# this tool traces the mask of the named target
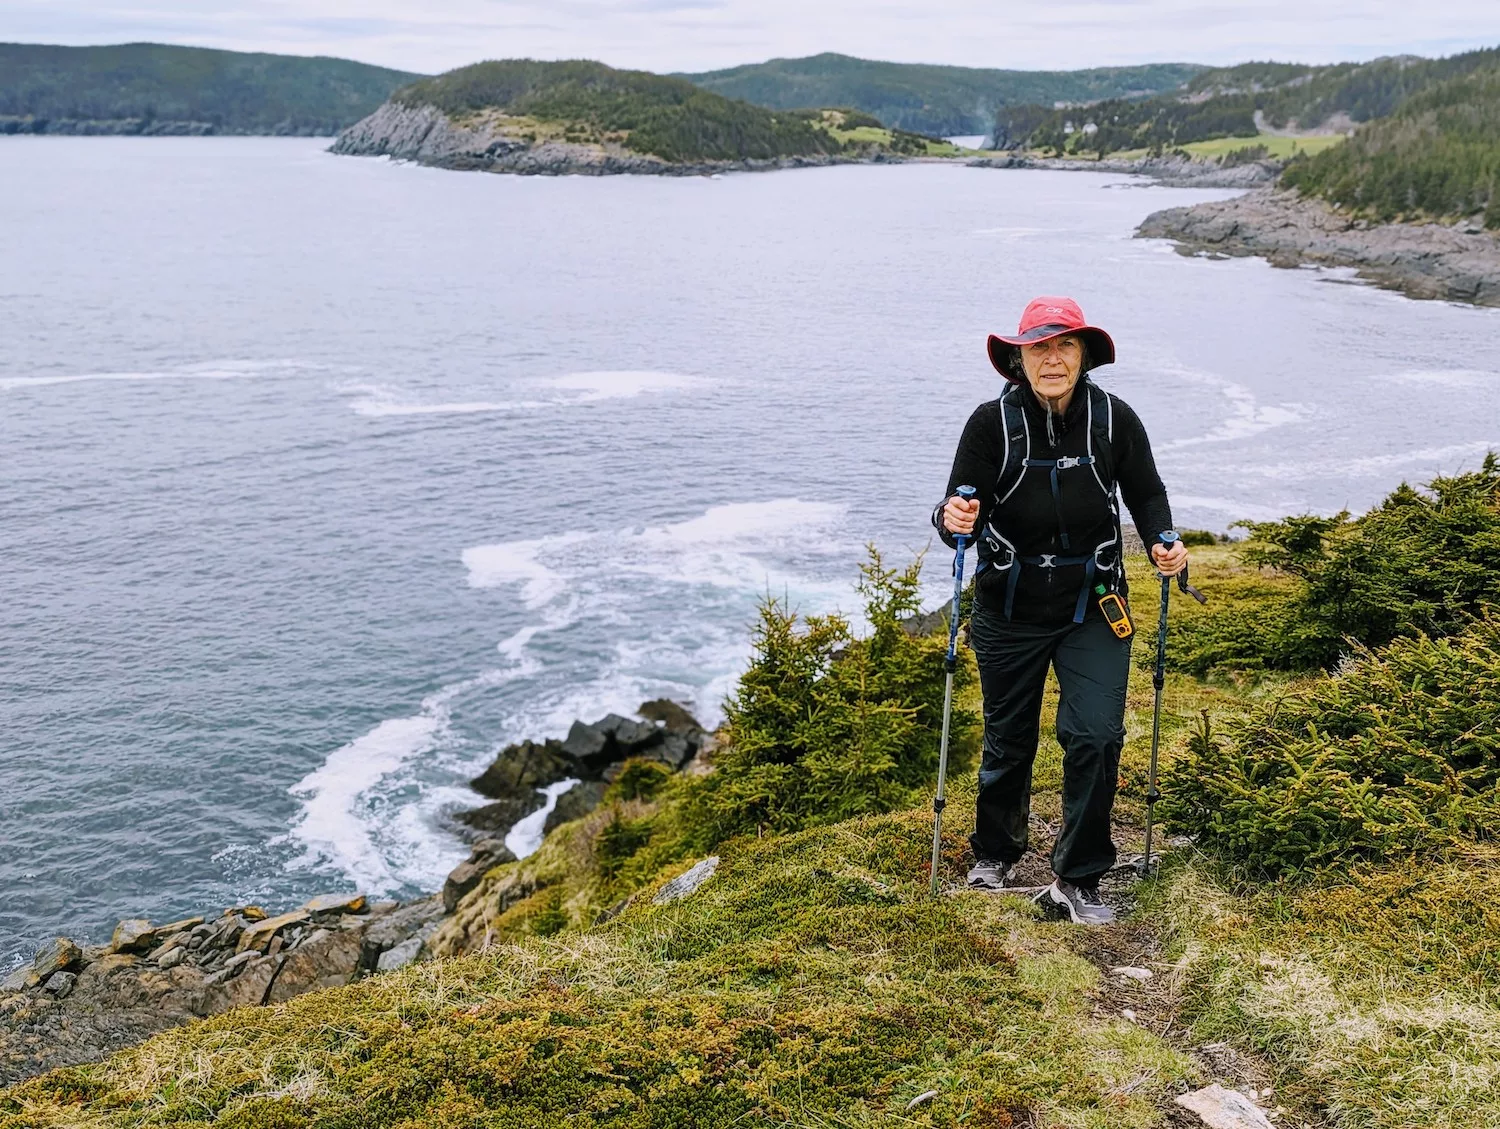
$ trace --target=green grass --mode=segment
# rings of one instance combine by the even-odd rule
[[[1439,862],[1419,865],[1399,858],[1321,883],[1249,885],[1236,881],[1206,860],[1172,869],[1144,909],[1161,923],[1169,940],[1183,1021],[1195,1042],[1223,1040],[1269,1059],[1277,1069],[1277,1099],[1293,1108],[1323,1111],[1317,1123],[1347,1129],[1494,1129],[1500,1116],[1500,852],[1475,848]]]
[[[1295,138],[1261,134],[1255,137],[1230,137],[1182,144],[1179,148],[1197,160],[1218,160],[1228,153],[1251,146],[1264,145],[1271,159],[1285,160],[1296,154],[1316,155],[1344,141],[1343,135],[1299,137]],[[1109,160],[1139,160],[1151,155],[1149,149],[1139,148],[1108,153]],[[1096,158],[1091,154],[1070,158],[1089,163]],[[1035,156],[1049,155],[1038,152]]]
[[[595,931],[532,939],[298,999],[254,1017],[235,1013],[165,1034],[98,1067],[62,1071],[13,1089],[0,1102],[3,1129],[50,1126],[232,1125],[241,1127],[658,1126],[1009,1126],[1030,1111],[1048,1125],[1117,1129],[1156,1125],[1159,1102],[1173,1084],[1196,1077],[1191,1061],[1167,1042],[1124,1020],[1093,1011],[1100,971],[1071,948],[1077,935],[1039,921],[1024,902],[975,894],[930,899],[925,890],[928,814],[911,811],[727,847],[718,876],[696,896],[670,907],[640,905]],[[907,1115],[906,1103],[929,1089],[939,1096]]]
[[[1221,1041],[1275,1088],[1280,1126],[1325,1129],[1491,1129],[1500,1116],[1500,851],[1474,844],[1431,859],[1388,858],[1336,874],[1255,883],[1213,858],[1178,848],[1159,879],[1138,888],[1141,910],[1114,928],[1091,932],[1043,922],[1022,899],[963,892],[932,899],[925,894],[932,813],[921,807],[779,836],[744,836],[721,846],[719,874],[687,901],[656,908],[649,896],[694,859],[677,859],[629,882],[636,896],[606,924],[592,924],[605,896],[592,855],[608,809],[554,831],[536,857],[493,870],[437,940],[481,949],[252,1012],[232,1013],[169,1032],[98,1065],[62,1070],[0,1093],[0,1129],[135,1129],[165,1125],[246,1129],[450,1129],[484,1127],[938,1126],[971,1129],[1139,1129],[1168,1125],[1173,1093],[1218,1078],[1200,1048]],[[1151,719],[1150,658],[1158,588],[1137,564],[1131,577],[1138,630],[1115,836],[1125,851],[1138,850]],[[1162,762],[1175,763],[1200,708],[1222,717],[1309,681],[1282,674],[1207,678],[1168,676]],[[975,783],[969,770],[954,776],[943,851],[948,876],[961,874]],[[1256,579],[1231,546],[1194,549],[1195,579],[1209,594]],[[1062,754],[1048,732],[1037,759],[1035,813],[1056,819]],[[1111,984],[1109,966],[1144,960],[1159,973],[1147,986]],[[670,788],[656,799],[623,801],[617,814],[625,823],[662,813]],[[1180,598],[1171,607],[1174,624],[1205,613]],[[908,1102],[931,1089],[938,1097],[907,1112]]]

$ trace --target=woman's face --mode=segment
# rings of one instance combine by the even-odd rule
[[[1027,379],[1037,396],[1054,403],[1069,397],[1080,376],[1084,349],[1081,338],[1071,333],[1021,347],[1020,354]]]

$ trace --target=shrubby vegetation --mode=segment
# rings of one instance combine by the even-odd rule
[[[802,629],[795,614],[773,598],[762,606],[753,661],[726,707],[726,747],[715,758],[716,771],[702,780],[693,803],[701,814],[701,834],[711,843],[738,834],[790,830],[905,806],[936,777],[944,686],[944,635],[910,635],[901,622],[918,613],[920,560],[901,570],[887,568],[873,548],[859,584],[871,633],[856,640],[843,616],[812,617]],[[977,717],[960,705],[953,720],[958,766],[973,752]],[[974,679],[972,664],[963,663],[955,674],[956,694]]]
[[[1207,720],[1165,777],[1162,814],[1178,829],[1195,837],[1199,846],[1262,873],[1281,874],[1364,860],[1392,859],[1461,842],[1495,838],[1500,827],[1500,618],[1488,618],[1447,639],[1404,638],[1381,650],[1363,652],[1336,672],[1230,723],[1222,737]]]
[[[132,121],[144,129],[161,122],[204,123],[219,132],[334,134],[373,111],[395,89],[415,75],[340,59],[256,54],[142,43],[107,47],[69,47],[0,43],[0,120],[0,131],[44,132],[53,120]]]
[[[1325,124],[1332,115],[1342,113],[1358,124],[1393,114],[1406,99],[1446,80],[1500,62],[1500,48],[1468,52],[1444,58],[1425,59],[1409,56],[1387,57],[1364,63],[1349,63],[1319,66],[1254,62],[1202,73],[1190,80],[1186,88],[1191,95],[1253,94],[1268,123],[1277,127],[1296,126],[1302,129],[1314,129]]]
[[[1355,644],[1374,649],[1398,638],[1427,634],[1439,637],[1457,632],[1500,599],[1500,462],[1492,453],[1477,472],[1436,478],[1425,491],[1403,485],[1365,515],[1306,516],[1246,525],[1252,537],[1241,549],[1245,561],[1272,574],[1265,578],[1243,578],[1228,587],[1205,612],[1183,620],[1174,635],[1170,658],[1175,668],[1199,674],[1228,669],[1306,670],[1332,666]]]
[[[625,71],[586,61],[551,63],[528,60],[509,60],[476,64],[406,86],[392,97],[405,105],[432,105],[453,116],[494,108],[519,116],[582,124],[603,135],[616,135],[632,149],[671,161],[767,159],[837,153],[841,143],[802,115],[778,114],[701,89],[684,80],[637,71]]]
[[[878,752],[907,710],[916,726],[888,775],[836,795],[853,806],[912,802],[889,784],[904,756],[929,761],[942,640],[882,633],[910,602],[909,574],[872,559],[864,577],[871,629],[862,636],[767,605],[755,660],[733,706],[738,733],[759,755],[719,750],[714,774],[676,776],[643,761],[626,767],[603,808],[548,835],[539,854],[495,869],[458,911],[482,913],[473,955],[431,962],[261,1011],[225,1015],[164,1034],[103,1064],[60,1071],[0,1093],[0,1129],[135,1129],[169,1123],[254,1129],[459,1129],[466,1126],[875,1125],[1145,1129],[1165,1123],[1182,1088],[1245,1077],[1273,1083],[1281,1122],[1391,1128],[1491,1129],[1500,1113],[1493,941],[1500,926],[1500,848],[1474,839],[1493,834],[1500,682],[1500,620],[1481,620],[1442,640],[1407,638],[1287,689],[1287,676],[1168,680],[1164,788],[1175,819],[1200,820],[1198,850],[1173,849],[1158,880],[1135,887],[1143,911],[1102,932],[1046,924],[1018,898],[961,891],[934,900],[925,893],[931,815],[925,806],[778,834],[773,828],[823,822],[793,794],[838,757],[807,744],[803,710],[825,710],[830,740],[847,743],[865,714]],[[1132,671],[1116,832],[1126,853],[1137,847],[1152,698],[1148,672]],[[1289,593],[1304,582],[1280,571],[1257,572],[1227,545],[1195,553],[1195,575],[1218,606],[1234,584]],[[650,896],[721,834],[717,875],[687,901],[657,907]],[[1060,750],[1044,735],[1035,778],[1033,808],[1043,821],[1059,815]],[[726,768],[736,788],[771,800],[751,822],[715,809],[707,782]],[[950,819],[942,850],[947,874],[961,874],[966,826]],[[1142,986],[1103,973],[1126,960],[1159,971]],[[1143,619],[1152,619],[1144,561],[1130,559]],[[973,774],[954,776],[954,808],[973,810]],[[1183,746],[1199,706],[1225,721]],[[1177,600],[1172,617],[1181,627],[1206,613]],[[971,671],[961,677],[960,709],[977,704]],[[878,699],[862,666],[903,699]]]
[[[1390,117],[1362,127],[1348,142],[1288,169],[1283,182],[1307,194],[1323,197],[1334,204],[1386,221],[1409,217],[1464,217],[1482,213],[1486,227],[1500,229],[1500,51],[1495,51],[1485,66],[1413,95]]]
[[[1418,119],[1427,133],[1475,135],[1491,142],[1496,135],[1492,93],[1484,76],[1500,66],[1500,48],[1436,59],[1388,58],[1366,63],[1316,67],[1293,64],[1255,63],[1202,72],[1188,81],[1184,90],[1145,98],[1117,98],[1077,107],[1005,106],[998,111],[994,133],[1002,146],[1101,156],[1121,150],[1147,149],[1159,153],[1194,142],[1258,135],[1257,113],[1273,128],[1318,129],[1340,113],[1354,123],[1371,122],[1397,113],[1404,120]],[[1472,152],[1439,156],[1413,143],[1411,126],[1402,129],[1368,129],[1370,147],[1392,150],[1391,169],[1416,169],[1413,179],[1398,186],[1366,189],[1372,198],[1431,195],[1469,193],[1461,198],[1485,206],[1495,163]],[[1311,164],[1317,185],[1343,175],[1349,185],[1373,184],[1379,173],[1338,147]],[[1453,108],[1430,121],[1422,116],[1438,105]],[[1444,197],[1444,208],[1426,208],[1439,214],[1457,214]],[[1407,148],[1395,154],[1391,138],[1397,134]],[[1406,203],[1397,210],[1411,211],[1428,205]],[[1458,109],[1478,103],[1478,110]]]

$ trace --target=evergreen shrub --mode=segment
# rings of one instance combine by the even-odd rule
[[[1245,523],[1251,535],[1241,552],[1246,561],[1289,583],[1267,585],[1251,580],[1215,597],[1205,612],[1175,626],[1169,660],[1175,668],[1201,674],[1217,668],[1303,670],[1331,667],[1355,644],[1373,648],[1403,637],[1452,635],[1500,600],[1500,463],[1492,452],[1476,472],[1434,479],[1424,491],[1404,484],[1364,516],[1297,516],[1274,522]]]
[[[740,834],[791,830],[894,809],[908,803],[935,779],[943,709],[945,634],[911,634],[902,624],[919,611],[920,558],[904,569],[888,568],[872,546],[858,585],[870,630],[864,638],[855,638],[848,620],[839,615],[800,617],[781,601],[770,597],[761,607],[752,662],[726,706],[725,746],[714,755],[715,771],[697,781],[687,818],[694,837],[706,845]],[[972,711],[954,708],[952,755],[957,766],[973,756],[978,720]],[[956,694],[975,678],[972,662],[960,662],[955,677]]]
[[[1380,651],[1362,651],[1333,673],[1229,723],[1224,734],[1215,734],[1206,720],[1164,777],[1162,814],[1173,828],[1196,837],[1199,845],[1261,873],[1286,874],[1366,860],[1387,860],[1460,842],[1493,840],[1500,829],[1500,618],[1492,614],[1452,637],[1400,639]]]

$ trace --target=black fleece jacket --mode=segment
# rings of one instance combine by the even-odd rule
[[[1008,574],[993,566],[995,554],[982,535],[989,523],[1024,557],[1082,557],[1113,538],[1115,518],[1110,499],[1089,466],[1073,466],[1059,471],[1061,510],[1072,548],[1064,549],[1047,467],[1028,467],[1014,491],[1000,504],[997,479],[1007,450],[1000,398],[977,407],[962,432],[944,500],[933,511],[933,522],[945,544],[954,548],[953,536],[942,527],[942,505],[964,484],[977,487],[980,506],[975,532],[980,562],[975,596],[986,608],[1003,614]],[[1140,419],[1120,398],[1111,396],[1112,432],[1107,456],[1097,468],[1106,488],[1112,475],[1141,536],[1148,545],[1173,526],[1169,502]],[[1079,383],[1063,417],[1053,416],[1050,436],[1046,408],[1027,385],[1012,385],[1005,394],[1024,412],[1031,434],[1031,458],[1045,460],[1086,455],[1089,444],[1089,381],[1086,375]],[[1015,622],[1061,626],[1072,619],[1086,575],[1086,565],[1047,568],[1019,563],[1012,617]],[[1024,442],[1013,451],[1003,486],[1007,492],[1016,480],[1016,459],[1024,454]],[[1123,571],[1118,577],[1100,576],[1099,580],[1124,594]],[[1101,615],[1093,595],[1087,600],[1088,616]]]

